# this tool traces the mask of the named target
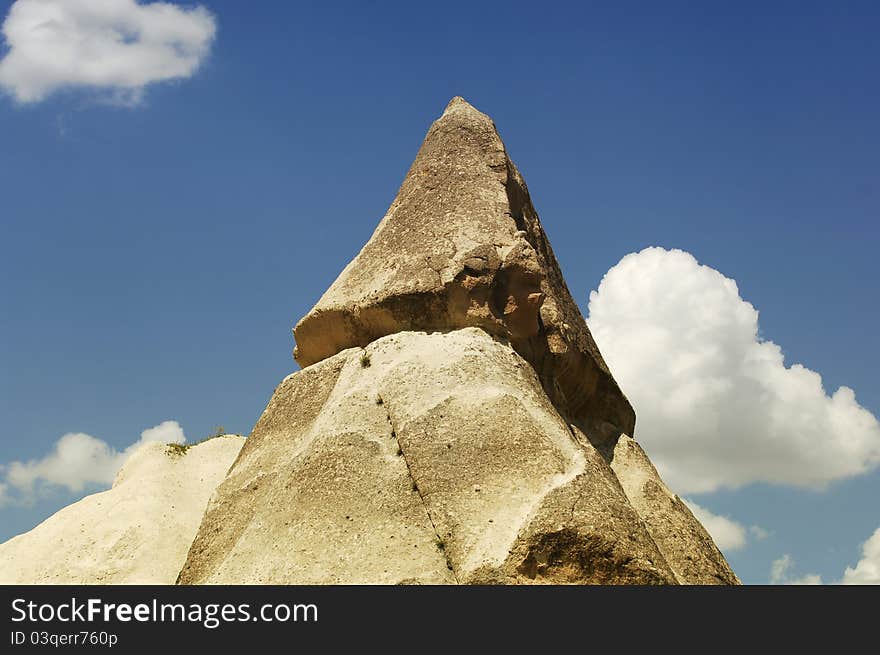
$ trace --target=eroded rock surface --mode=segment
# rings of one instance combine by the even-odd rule
[[[364,349],[348,349],[292,375],[280,385],[225,480],[216,491],[180,576],[180,583],[265,583],[288,584],[355,583],[675,583],[675,576],[628,501],[609,466],[588,440],[565,422],[548,399],[532,367],[506,343],[497,341],[480,329],[468,328],[447,333],[396,333],[373,342]]]
[[[626,435],[621,435],[614,449],[611,465],[632,505],[644,522],[649,532],[679,581],[683,584],[739,584],[739,580],[730,567],[708,533],[678,496],[669,490],[638,443]]]
[[[229,469],[244,441],[242,436],[226,435],[190,447],[184,452],[156,442],[147,443],[132,455],[119,472],[111,489],[88,496],[64,508],[33,529],[0,545],[0,584],[174,584],[199,525],[210,495]]]
[[[565,283],[520,174],[510,159],[491,119],[456,97],[430,130],[392,206],[369,241],[295,329],[297,361],[304,367],[281,382],[246,442],[219,440],[199,445],[177,461],[156,445],[131,458],[112,489],[66,508],[30,532],[0,546],[0,569],[8,582],[160,582],[239,584],[734,584],[738,581],[709,536],[680,499],[668,490],[632,436],[635,413],[610,374]]]
[[[738,582],[712,541],[680,500],[668,491],[638,445],[632,441],[635,414],[605,364],[567,287],[522,180],[490,119],[457,97],[431,128],[393,204],[366,245],[295,328],[295,358],[304,368],[280,384],[229,474],[214,494],[179,578],[180,583],[346,583],[633,584],[734,583]]]
[[[462,99],[455,97],[431,128],[392,205],[367,244],[295,328],[297,362],[306,367],[350,347],[363,346],[394,332],[446,330],[474,326],[508,340],[515,350],[535,368],[548,395],[562,414],[582,427],[596,444],[622,433],[633,434],[635,417],[631,406],[614,381],[567,286],[529,196],[525,182],[508,155],[492,120]]]

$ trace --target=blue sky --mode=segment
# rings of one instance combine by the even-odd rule
[[[461,95],[493,117],[527,183],[573,294],[586,316],[590,293],[624,256],[651,246],[680,249],[737,282],[740,295],[760,312],[760,335],[782,347],[787,364],[799,363],[821,374],[829,395],[842,384],[852,388],[861,407],[880,416],[877,280],[880,237],[880,89],[878,83],[880,8],[872,2],[610,3],[314,3],[205,1],[218,30],[198,69],[121,99],[102,88],[66,88],[33,102],[17,101],[10,85],[0,101],[0,414],[4,419],[0,464],[42,458],[65,433],[87,433],[122,451],[147,428],[175,419],[193,441],[221,426],[247,434],[280,379],[295,368],[290,330],[364,243],[392,200],[430,124],[453,95]],[[815,573],[832,582],[860,558],[860,546],[880,525],[880,475],[873,467],[865,474],[842,476],[822,491],[766,481],[689,496],[705,508],[770,533],[726,554],[744,582],[767,583],[773,561],[790,554],[793,574]],[[23,531],[97,485],[79,491],[45,488],[32,503],[11,502],[0,508],[0,540]]]

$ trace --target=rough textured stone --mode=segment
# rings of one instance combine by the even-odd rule
[[[183,584],[204,583],[326,584],[355,582],[381,584],[404,582],[443,583],[452,577],[436,544],[434,531],[392,434],[385,408],[377,402],[377,389],[367,384],[357,384],[362,368],[359,349],[350,350],[289,376],[278,387],[228,475],[211,500],[179,580]]]
[[[509,340],[514,349],[535,368],[548,395],[562,414],[582,428],[596,444],[625,433],[633,434],[635,413],[611,376],[566,285],[521,176],[508,155],[491,119],[460,98],[453,98],[441,118],[433,124],[392,205],[367,244],[295,328],[295,357],[304,368],[353,346],[363,347],[382,336],[408,330],[445,330],[474,326]]]
[[[198,446],[176,461],[160,447],[142,451],[125,467],[113,489],[66,508],[29,533],[0,546],[0,565],[7,581],[280,584],[616,584],[739,583],[712,540],[683,503],[667,489],[631,435],[636,417],[612,378],[565,283],[521,177],[508,156],[491,120],[457,97],[432,127],[392,206],[365,247],[295,329],[297,360],[305,367],[281,382],[244,446],[221,439]]]
[[[548,399],[532,367],[505,342],[497,341],[480,329],[468,328],[447,333],[398,333],[373,342],[364,350],[351,348],[292,375],[280,385],[228,475],[212,499],[180,577],[182,583],[534,583],[675,583],[673,573],[628,501],[609,466],[588,440],[564,421]]]
[[[0,546],[0,584],[173,584],[197,530],[210,494],[223,478],[244,442],[242,436],[226,435],[192,446],[182,453],[161,443],[148,443],[136,451],[123,466],[110,490],[89,496],[64,508],[27,533],[15,537]]]
[[[632,505],[645,523],[650,534],[681,584],[740,584],[738,579],[707,532],[680,498],[668,489],[640,445],[626,435],[620,435],[614,450],[611,465]]]
[[[565,283],[525,187],[490,118],[456,97],[430,130],[396,198],[369,241],[295,329],[296,359],[305,369],[288,377],[278,388],[227,477],[214,494],[179,578],[180,583],[337,583],[664,584],[738,581],[709,537],[683,504],[668,491],[637,445],[625,435],[634,433],[634,412],[611,376]]]

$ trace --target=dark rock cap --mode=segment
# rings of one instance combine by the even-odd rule
[[[548,395],[566,418],[582,427],[597,445],[634,431],[635,413],[610,373],[569,290],[529,196],[525,182],[509,156],[492,120],[458,96],[432,125],[392,205],[365,246],[294,329],[296,361],[304,368],[350,347],[366,345],[383,336],[402,331],[445,331],[474,326],[510,343],[514,349],[535,368]]]

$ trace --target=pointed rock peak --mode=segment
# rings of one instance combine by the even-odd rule
[[[489,117],[478,110],[461,96],[455,96],[450,100],[445,109],[443,115],[444,117],[450,114],[469,114],[492,121]]]
[[[459,107],[464,107],[474,109],[472,105],[465,100],[462,96],[454,96],[449,102],[445,108],[444,113],[448,112],[452,109]]]
[[[295,358],[304,368],[350,347],[363,346],[392,333],[406,331],[447,331],[473,326],[506,341],[533,366],[552,401],[567,420],[577,423],[597,442],[616,438],[620,432],[633,435],[635,414],[609,372],[566,285],[523,180],[509,156],[492,120],[456,96],[432,125],[392,205],[366,245],[295,328]]]

